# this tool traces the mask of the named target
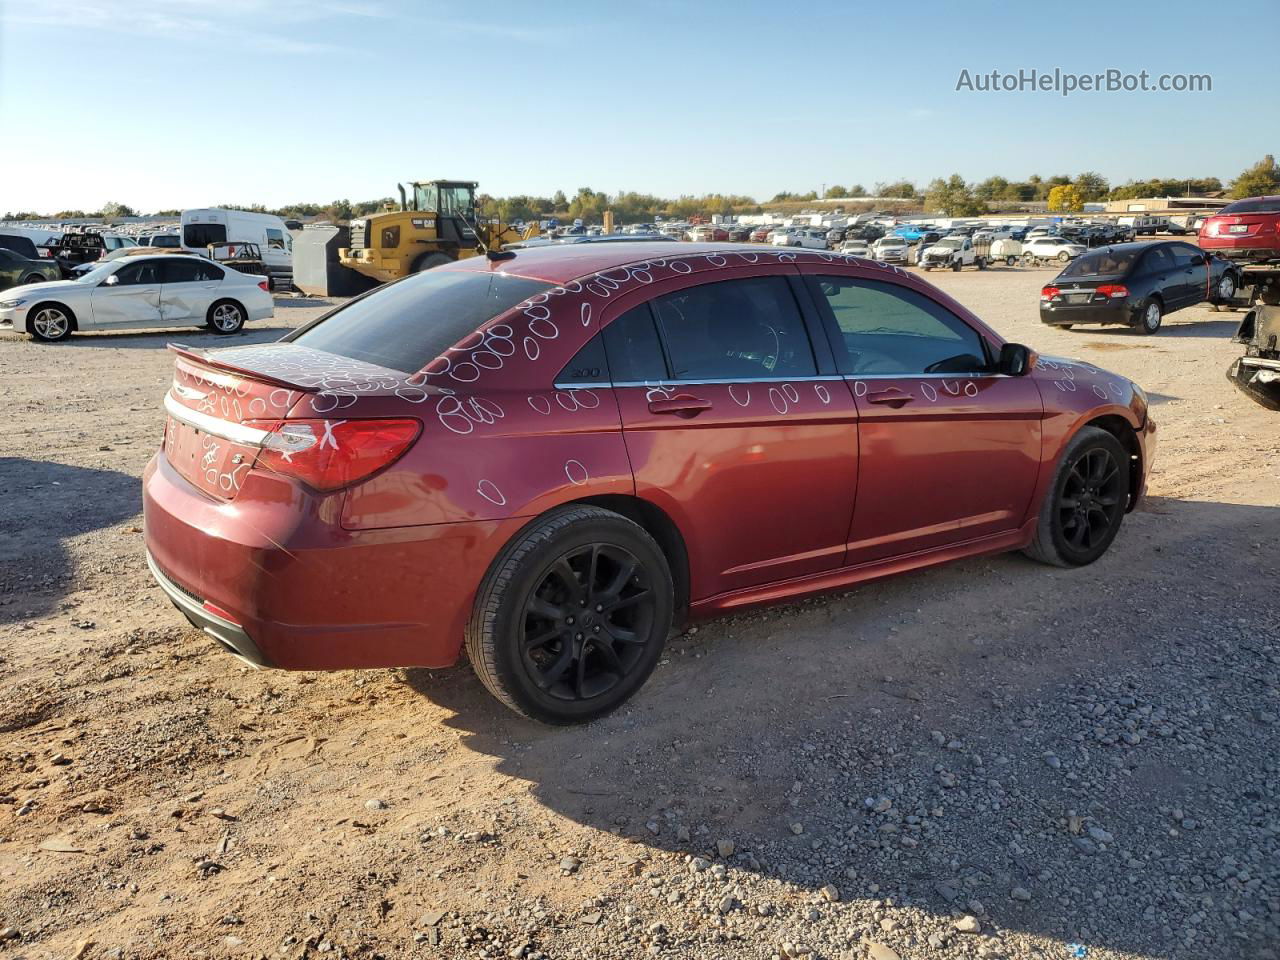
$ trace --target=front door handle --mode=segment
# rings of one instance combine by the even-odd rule
[[[696,416],[703,411],[711,409],[712,405],[711,401],[689,395],[680,395],[673,397],[650,400],[647,407],[652,414],[672,414],[686,419]]]
[[[872,394],[868,394],[866,398],[869,403],[889,406],[895,408],[899,408],[912,401],[913,397],[896,389],[892,389]]]

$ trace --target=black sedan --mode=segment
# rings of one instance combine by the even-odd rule
[[[1158,332],[1164,316],[1179,309],[1204,302],[1227,303],[1234,297],[1240,278],[1232,263],[1207,253],[1188,243],[1175,241],[1150,241],[1119,244],[1095,249],[1073,260],[1054,280],[1040,291],[1040,316],[1042,323],[1068,328],[1078,324],[1118,324],[1132,327],[1145,335]]]

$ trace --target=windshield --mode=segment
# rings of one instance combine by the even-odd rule
[[[1087,276],[1116,277],[1125,275],[1131,267],[1139,252],[1132,249],[1121,250],[1115,249],[1105,249],[1084,255],[1072,262],[1059,276],[1063,278],[1083,277]]]
[[[1255,197],[1241,200],[1229,204],[1220,210],[1219,214],[1272,213],[1280,213],[1280,197]]]
[[[551,288],[552,284],[509,275],[442,269],[434,269],[418,273],[351,302],[288,339],[308,347],[413,374],[489,320],[525,300]]]
[[[100,283],[105,277],[114,272],[117,267],[121,264],[122,260],[115,260],[113,261],[105,261],[87,272],[75,278],[78,282],[93,283]]]
[[[950,237],[940,240],[935,246],[957,249],[961,247],[963,243],[963,239],[954,237]]]

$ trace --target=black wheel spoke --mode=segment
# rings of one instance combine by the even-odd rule
[[[574,661],[574,653],[573,644],[565,643],[558,657],[544,670],[535,671],[535,681],[544,689],[551,687],[559,680]]]
[[[591,648],[599,655],[608,669],[619,677],[623,676],[625,671],[621,660],[611,646],[605,643],[597,641],[593,643]]]
[[[548,620],[557,621],[565,614],[562,608],[541,597],[535,596],[530,599],[526,607],[527,612],[534,615]]]
[[[639,562],[634,558],[629,556],[619,566],[617,571],[611,581],[599,592],[606,597],[618,597],[627,584],[635,573]]]
[[[570,565],[567,558],[561,557],[552,568],[552,572],[561,582],[569,594],[569,598],[574,601],[580,601],[583,597],[583,587],[576,573]]]
[[[606,612],[616,612],[633,606],[637,603],[648,599],[650,595],[650,591],[646,589],[642,589],[605,605],[606,606]]]
[[[548,643],[561,635],[561,630],[557,627],[553,626],[541,633],[531,637],[527,636],[524,641],[525,650],[530,650],[542,648]]]

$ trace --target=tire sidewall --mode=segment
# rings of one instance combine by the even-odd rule
[[[1086,428],[1070,441],[1060,460],[1046,504],[1047,516],[1042,516],[1041,521],[1049,524],[1053,550],[1070,566],[1083,566],[1095,562],[1109,549],[1123,523],[1125,505],[1121,506],[1116,519],[1100,544],[1087,551],[1079,551],[1068,543],[1060,523],[1057,506],[1065,487],[1070,468],[1091,450],[1102,447],[1111,452],[1121,474],[1121,487],[1125,497],[1129,488],[1130,457],[1120,442],[1111,434],[1099,428]]]
[[[602,517],[573,523],[520,559],[502,597],[492,624],[495,665],[500,683],[525,713],[536,720],[559,724],[585,722],[613,711],[631,697],[648,679],[662,654],[674,613],[674,589],[668,564],[658,545],[643,529],[620,517],[616,520]],[[523,612],[528,599],[555,560],[568,551],[596,542],[612,544],[626,548],[644,565],[657,595],[652,637],[632,672],[606,694],[584,701],[565,701],[540,691],[525,669],[519,651]]]

